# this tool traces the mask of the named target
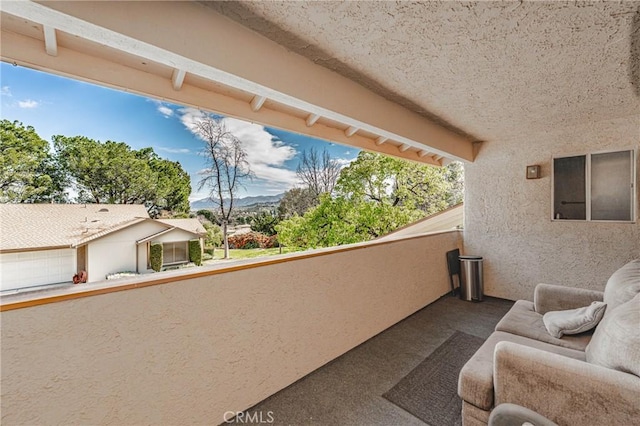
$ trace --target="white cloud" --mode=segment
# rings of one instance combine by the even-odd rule
[[[2,86],[0,91],[1,95],[9,97],[13,96],[12,95],[11,91],[9,86]]]
[[[340,168],[343,168],[348,166],[357,158],[349,159],[341,158],[337,158],[333,160],[340,165]]]
[[[161,147],[156,147],[157,150],[169,153],[176,154],[187,154],[192,152],[189,149],[185,148],[181,148]]]
[[[283,167],[285,162],[295,157],[297,153],[294,147],[285,144],[266,131],[263,126],[232,118],[223,118],[222,120],[227,129],[239,139],[247,154],[247,160],[253,173],[257,179],[280,183],[285,189],[299,183],[295,171]],[[205,112],[192,108],[183,108],[178,111],[180,115],[180,119],[184,126],[197,136],[197,122],[207,116]]]
[[[169,118],[174,115],[174,110],[167,106],[166,104],[159,100],[153,99],[149,99],[149,101],[156,105],[157,111],[161,113],[165,118]]]
[[[266,164],[257,163],[251,165],[251,170],[256,178],[270,181],[274,181],[292,186],[297,184],[299,179],[294,171],[283,168],[279,168]]]
[[[158,111],[167,118],[171,117],[173,114],[174,113],[172,109],[166,106],[162,105],[161,105],[157,107],[157,109]]]
[[[205,118],[206,118],[207,114],[202,111],[195,108],[188,107],[179,109],[178,112],[180,115],[180,120],[185,127],[192,133],[197,136],[197,122]]]
[[[21,108],[27,109],[36,108],[39,104],[40,103],[34,100],[28,99],[27,100],[21,101],[18,102],[18,106]]]

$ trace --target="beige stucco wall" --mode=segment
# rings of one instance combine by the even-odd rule
[[[198,238],[196,235],[181,229],[177,228],[169,232],[161,235],[151,241],[151,243],[162,243],[173,242],[188,241],[192,239],[199,239],[201,244],[201,252],[203,247],[204,242],[202,238]],[[137,249],[138,255],[138,267],[137,272],[141,273],[150,272],[154,271],[146,266],[148,266],[148,243],[139,244]]]
[[[637,148],[640,140],[640,115],[620,119],[594,122],[588,125],[526,135],[517,140],[485,142],[475,162],[465,165],[465,218],[464,247],[466,252],[484,256],[485,293],[511,299],[526,298],[532,300],[534,286],[540,282],[544,282],[602,290],[612,272],[629,260],[640,257],[640,232],[638,224],[551,222],[551,156],[581,154],[606,150]],[[542,179],[525,180],[526,165],[542,165]]]
[[[167,233],[163,234],[152,240],[153,243],[162,243],[173,242],[188,241],[194,239],[198,239],[197,235],[191,233],[181,229],[175,229]]]
[[[149,243],[143,243],[138,245],[137,246],[137,268],[135,271],[139,273],[153,272],[153,270],[148,267]]]
[[[2,312],[1,403],[3,424],[221,424],[225,412],[246,409],[435,300],[448,291],[445,252],[459,246],[460,232],[452,232],[375,245],[359,249],[199,278],[27,308]]]
[[[107,274],[128,271],[136,271],[136,256],[137,252],[136,241],[159,232],[167,227],[150,220],[147,220],[113,233],[89,243],[88,248],[87,262],[88,282],[95,282],[104,280]]]

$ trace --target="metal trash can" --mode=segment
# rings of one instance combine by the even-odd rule
[[[467,255],[459,257],[461,269],[460,292],[460,297],[462,300],[478,302],[483,301],[483,259],[481,256]]]

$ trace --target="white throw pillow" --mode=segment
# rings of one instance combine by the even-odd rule
[[[591,305],[584,307],[575,309],[559,311],[551,311],[544,314],[543,321],[547,330],[553,337],[560,338],[564,335],[578,334],[589,330],[595,327],[599,323],[603,316],[607,306],[605,302],[594,301]]]
[[[606,316],[598,327],[585,351],[587,362],[595,364],[640,376],[640,293],[631,300],[615,308],[608,311]]]

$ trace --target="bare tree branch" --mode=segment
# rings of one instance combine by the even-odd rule
[[[326,149],[320,154],[313,147],[308,151],[303,151],[299,166],[296,171],[299,178],[312,192],[317,197],[324,193],[331,193],[335,186],[338,178],[340,174],[341,168],[338,162],[331,158]]]
[[[199,190],[205,187],[209,189],[209,198],[219,208],[223,222],[223,232],[225,252],[225,258],[229,257],[227,230],[227,225],[233,211],[238,189],[242,187],[243,180],[252,176],[246,153],[239,139],[226,129],[223,121],[214,119],[210,116],[196,122],[196,132],[204,142],[203,155],[206,160],[206,169],[198,185]]]

